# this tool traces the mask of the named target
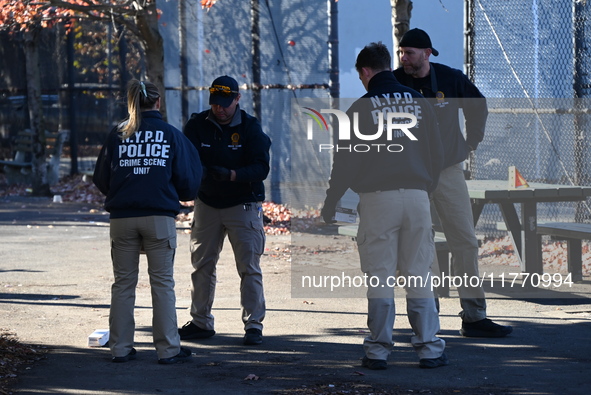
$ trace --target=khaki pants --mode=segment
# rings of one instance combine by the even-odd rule
[[[434,253],[434,245],[428,195],[424,190],[401,190],[361,193],[359,207],[360,220],[357,238],[362,270],[375,286],[368,286],[368,327],[371,333],[364,341],[364,350],[368,358],[386,360],[393,346],[392,333],[395,316],[394,291],[392,287],[398,269],[401,277],[410,278],[405,287],[408,318],[414,333],[410,340],[420,358],[438,358],[443,352],[446,343],[436,335],[440,328],[438,314],[429,281],[430,271]],[[411,276],[416,280],[410,281]]]
[[[178,333],[173,273],[173,267],[176,244],[176,231],[174,218],[166,216],[147,216],[116,219],[110,219],[111,252],[115,279],[112,288],[111,304],[109,320],[110,332],[109,344],[113,356],[119,357],[127,355],[133,347],[135,324],[134,318],[135,292],[138,279],[140,249],[146,252],[151,289],[153,313],[153,341],[159,358],[167,358],[177,355],[180,351],[180,338]]]
[[[240,279],[240,297],[242,309],[242,320],[245,326],[245,330],[252,328],[262,329],[266,310],[263,286],[262,272],[260,266],[260,258],[264,250],[265,240],[262,209],[261,203],[250,203],[246,207],[242,204],[224,209],[218,209],[208,206],[198,199],[195,201],[194,218],[191,234],[191,258],[194,269],[192,276],[192,301],[191,310],[192,322],[200,328],[214,330],[214,317],[212,313],[212,307],[215,295],[216,279],[216,267],[226,234],[233,249],[237,269]]]
[[[441,173],[438,185],[431,198],[445,235],[452,257],[451,267],[452,275],[461,276],[479,276],[478,259],[478,243],[475,233],[473,217],[469,195],[461,164],[457,164],[447,168]],[[460,315],[464,322],[474,322],[486,318],[486,302],[483,287],[472,287],[460,286],[458,290],[462,311]]]

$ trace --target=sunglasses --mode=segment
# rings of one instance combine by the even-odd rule
[[[230,97],[231,95],[239,93],[239,92],[230,90],[230,87],[219,85],[215,85],[209,88],[210,94],[217,94],[226,97]]]

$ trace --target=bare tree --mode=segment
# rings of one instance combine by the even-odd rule
[[[156,6],[156,0],[131,0],[114,2],[110,0],[0,0],[0,30],[24,33],[24,49],[26,61],[27,85],[30,123],[34,136],[34,146],[32,171],[33,175],[32,187],[34,196],[45,196],[50,194],[47,178],[47,170],[45,146],[45,130],[41,100],[41,89],[38,48],[39,43],[38,36],[41,29],[49,28],[58,23],[70,23],[77,20],[94,20],[113,24],[118,28],[122,26],[130,31],[138,40],[144,52],[148,79],[164,93],[164,57],[163,40],[158,28],[158,19],[159,11]],[[211,8],[216,0],[201,0],[201,5],[205,8]],[[163,95],[161,111],[166,119],[165,95]]]
[[[409,29],[410,25],[411,13],[413,6],[412,0],[391,0],[393,35],[393,49],[394,67],[395,69],[399,67],[399,59],[397,55],[397,50],[399,42],[402,37]]]

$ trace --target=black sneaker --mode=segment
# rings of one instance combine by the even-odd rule
[[[209,338],[215,335],[215,330],[209,330],[203,329],[197,326],[190,321],[181,328],[178,331],[181,340],[200,339],[204,339]]]
[[[189,348],[181,347],[180,350],[179,354],[175,356],[167,358],[162,358],[158,359],[158,363],[161,364],[172,364],[189,362],[192,354],[192,352]]]
[[[246,332],[244,336],[243,343],[245,345],[258,345],[262,343],[263,339],[262,332],[260,329],[255,328],[251,328],[246,330]]]
[[[125,356],[119,357],[112,357],[112,362],[117,363],[121,363],[136,359],[136,355],[137,353],[135,348],[132,348],[130,352]]]
[[[512,326],[505,326],[497,324],[487,318],[471,323],[463,322],[460,331],[461,336],[470,337],[497,338],[506,336],[512,332]]]
[[[420,359],[419,363],[419,367],[422,368],[427,369],[431,369],[439,367],[448,365],[449,363],[448,359],[445,353],[443,353],[440,357],[436,358],[429,359],[429,358]]]
[[[372,370],[383,370],[387,369],[387,362],[386,360],[376,359],[371,359],[366,356],[364,356],[362,360],[362,366],[368,368]]]

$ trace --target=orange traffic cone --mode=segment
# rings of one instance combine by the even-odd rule
[[[522,188],[527,188],[530,186],[529,185],[526,180],[520,173],[515,166],[511,166],[508,168],[509,172],[509,188],[513,189]]]

